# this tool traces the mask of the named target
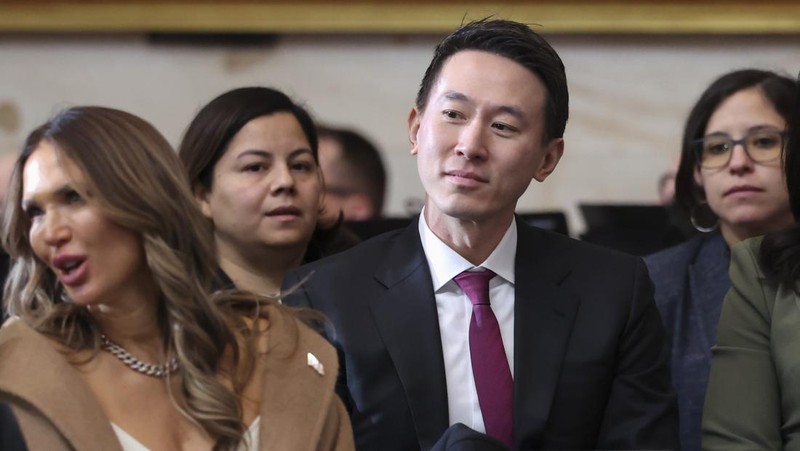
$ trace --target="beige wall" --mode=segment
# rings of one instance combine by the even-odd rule
[[[429,60],[437,37],[378,36],[295,36],[282,38],[274,45],[243,47],[178,44],[150,44],[144,36],[0,36],[0,149],[16,150],[28,131],[63,107],[80,104],[100,104],[125,109],[149,119],[175,144],[196,110],[215,95],[234,87],[259,84],[281,88],[306,104],[319,120],[358,128],[382,146],[390,171],[388,214],[403,215],[405,200],[422,196],[413,158],[409,155],[405,123],[420,79]],[[584,227],[576,210],[578,202],[656,202],[656,177],[676,157],[683,120],[695,99],[709,82],[725,71],[750,66],[772,69],[794,74],[800,71],[800,37],[663,37],[555,36],[549,39],[565,60],[571,93],[571,119],[567,128],[565,156],[555,173],[543,184],[533,184],[520,202],[518,210],[566,209],[572,229],[577,231]]]

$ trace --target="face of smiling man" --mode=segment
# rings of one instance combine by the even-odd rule
[[[419,175],[426,192],[426,220],[433,229],[438,221],[451,219],[474,222],[494,221],[504,228],[510,224],[518,200],[533,179],[542,182],[555,168],[563,151],[563,139],[544,140],[544,108],[547,90],[539,78],[523,66],[507,58],[483,51],[468,50],[455,53],[444,64],[423,111],[413,109],[408,120],[412,154],[416,156]]]

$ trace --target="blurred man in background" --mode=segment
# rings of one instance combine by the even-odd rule
[[[319,158],[325,184],[325,214],[337,216],[341,210],[345,221],[363,221],[379,218],[382,213],[386,188],[386,172],[378,149],[367,139],[353,130],[324,127],[319,127]]]

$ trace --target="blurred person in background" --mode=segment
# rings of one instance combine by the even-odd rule
[[[0,211],[3,211],[4,207],[11,175],[17,158],[17,154],[12,152],[0,154]],[[7,253],[4,249],[0,248],[0,284],[4,283],[8,273],[9,265],[9,257]],[[4,309],[0,314],[0,325],[7,319]]]
[[[321,126],[318,128],[320,165],[324,178],[325,194],[324,199],[325,209],[328,214],[337,216],[340,211],[345,221],[362,221],[376,219],[382,216],[386,187],[386,171],[379,151],[375,145],[359,133],[348,129]]]
[[[9,152],[0,155],[0,205],[4,205],[12,172],[17,159],[17,152]]]
[[[679,162],[679,160],[675,160],[671,164],[669,168],[660,175],[657,183],[658,193],[658,204],[664,206],[672,205],[675,201],[675,183]]]

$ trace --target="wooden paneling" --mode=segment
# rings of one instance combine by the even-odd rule
[[[675,0],[665,2],[653,0],[591,0],[575,1],[565,0],[480,2],[431,2],[419,0],[333,1],[326,2],[294,1],[222,1],[174,0],[170,1],[140,0],[133,2],[33,0],[0,0],[0,32],[159,32],[238,33],[242,32],[277,33],[442,33],[450,31],[462,21],[492,15],[540,25],[537,29],[543,33],[616,34],[800,34],[800,2],[784,0],[749,1]]]

